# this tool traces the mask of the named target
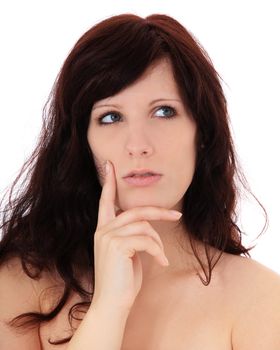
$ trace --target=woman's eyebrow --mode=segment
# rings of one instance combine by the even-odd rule
[[[149,103],[149,107],[150,106],[157,102],[162,101],[174,101],[181,102],[181,100],[180,99],[164,98],[161,98],[153,100]],[[115,104],[99,104],[101,105],[94,106],[92,109],[92,111],[98,108],[105,107],[112,107],[121,108],[121,105]]]

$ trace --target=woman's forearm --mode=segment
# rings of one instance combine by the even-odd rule
[[[76,331],[68,345],[67,350],[120,350],[122,344],[126,322],[129,314],[129,312],[119,310],[104,304],[97,304],[93,307],[90,307],[83,320]]]

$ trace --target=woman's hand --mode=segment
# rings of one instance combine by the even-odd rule
[[[166,266],[164,248],[159,235],[152,227],[147,220],[178,220],[179,216],[175,217],[171,210],[157,207],[148,206],[138,207],[122,212],[117,216],[115,207],[116,185],[115,172],[112,164],[108,162],[109,164],[109,172],[106,176],[99,203],[99,207],[97,228],[94,235],[94,260],[95,272],[94,301],[105,303],[129,310],[133,304],[136,297],[141,288],[142,282],[142,266],[140,258],[137,254],[137,251],[145,251],[153,256],[159,264]]]

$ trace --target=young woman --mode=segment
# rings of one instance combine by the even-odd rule
[[[238,166],[229,126],[226,101],[217,73],[202,46],[181,24],[169,16],[156,14],[143,18],[130,14],[122,14],[107,19],[94,26],[80,38],[65,61],[51,94],[47,117],[38,145],[22,170],[30,166],[28,184],[15,199],[10,199],[3,212],[3,235],[0,246],[0,350],[75,349],[145,350],[158,349],[275,350],[280,348],[280,278],[278,274],[250,258],[249,248],[243,247],[235,210],[238,197],[238,178],[245,187],[245,178]]]

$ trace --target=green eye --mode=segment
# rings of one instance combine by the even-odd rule
[[[107,117],[108,121],[112,116],[117,117],[117,120],[120,116],[120,114],[118,112],[114,111],[109,111],[105,113],[99,118],[98,119],[98,124],[101,125],[115,124],[115,122],[103,122],[105,121],[103,120]],[[170,119],[176,116],[176,110],[172,107],[168,106],[164,105],[166,106],[160,106],[160,107],[156,109],[156,113],[161,110],[164,110],[165,118],[160,117],[160,119]],[[119,122],[118,119],[116,122]],[[113,119],[112,117],[111,121]]]

